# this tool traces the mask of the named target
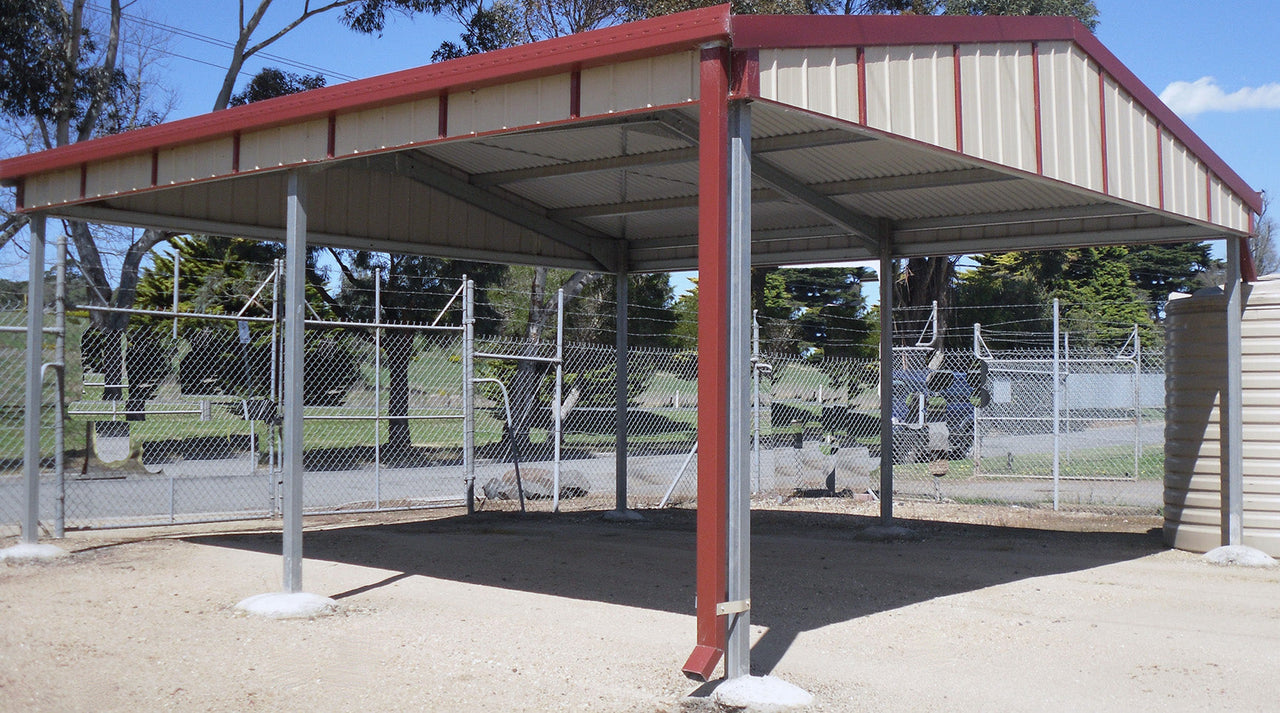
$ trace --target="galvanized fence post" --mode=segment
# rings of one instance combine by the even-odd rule
[[[557,319],[555,375],[553,403],[553,460],[552,464],[553,478],[553,512],[558,512],[560,504],[561,475],[562,419],[563,358],[564,292],[563,287],[557,291]]]
[[[374,355],[373,432],[375,492],[375,509],[381,509],[381,450],[380,446],[381,438],[381,362],[382,330],[381,267],[375,267],[374,274],[375,305],[374,310]]]
[[[65,535],[66,482],[65,477],[65,433],[66,411],[65,376],[66,318],[66,283],[67,237],[63,231],[57,241],[57,252],[55,294],[55,345],[54,364],[56,384],[55,425],[55,472],[56,484],[54,537],[61,538]]]
[[[475,453],[474,382],[475,378],[474,367],[475,340],[474,331],[475,320],[474,313],[474,282],[464,276],[464,306],[462,352],[461,357],[462,367],[463,457],[466,508],[468,515],[475,513]]]
[[[41,214],[31,216],[30,223],[29,271],[28,280],[24,430],[24,487],[25,499],[21,524],[22,543],[37,544],[39,535],[39,483],[41,459],[40,428],[42,409],[43,293],[46,218]]]

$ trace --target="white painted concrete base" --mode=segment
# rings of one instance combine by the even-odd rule
[[[236,605],[236,609],[251,614],[276,619],[308,619],[332,613],[336,610],[337,604],[333,599],[310,593],[293,593],[279,592],[256,595],[243,600]]]
[[[902,541],[908,541],[920,539],[918,534],[909,528],[898,525],[871,525],[855,535],[855,538],[859,540],[879,542]]]
[[[743,676],[720,683],[711,695],[711,700],[723,709],[748,711],[752,713],[779,713],[795,710],[809,706],[813,701],[812,695],[796,686],[771,676]]]
[[[640,513],[630,509],[620,510],[615,509],[604,514],[602,519],[612,522],[641,522],[645,519]]]
[[[66,551],[56,546],[48,544],[36,544],[24,543],[0,550],[0,562],[13,562],[17,563],[28,562],[46,562],[68,556]]]
[[[1225,566],[1263,567],[1272,567],[1277,565],[1277,560],[1262,551],[1252,547],[1236,545],[1238,546],[1222,546],[1209,551],[1202,556],[1209,563]]]

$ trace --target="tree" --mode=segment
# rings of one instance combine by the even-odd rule
[[[121,67],[122,8],[119,0],[109,2],[107,28],[90,28],[85,19],[86,0],[74,0],[65,4],[56,0],[6,0],[18,23],[0,23],[1,46],[6,77],[0,107],[11,121],[30,125],[28,148],[52,148],[161,120],[163,112],[147,106],[142,65],[130,77]],[[105,231],[96,236],[87,224],[75,220],[66,223],[80,271],[89,286],[88,303],[98,306],[130,307],[133,303],[139,267],[148,251],[168,237],[162,231]],[[91,320],[95,327],[118,332],[127,322],[127,316],[116,313],[92,312]],[[113,289],[102,253],[117,246],[122,250],[119,284]]]
[[[1215,265],[1210,256],[1210,245],[1204,241],[1161,245],[1130,246],[1123,260],[1137,289],[1145,296],[1149,304],[1152,318],[1159,320],[1163,318],[1165,306],[1170,292],[1189,292],[1194,290],[1202,275]]]
[[[1036,252],[1008,253],[980,256],[978,268],[966,273],[960,284],[960,302],[969,308],[973,321],[1006,327],[1002,330],[1013,335],[1000,345],[1009,348],[1027,345],[1029,339],[1051,331],[1051,311],[1046,304],[1054,298],[1059,299],[1066,324],[1062,328],[1073,333],[1073,344],[1110,344],[1127,337],[1135,323],[1144,329],[1144,338],[1160,341],[1151,316],[1125,261],[1129,250],[1119,246]],[[953,344],[964,345],[967,334],[957,334]],[[983,304],[997,304],[994,309],[976,309]]]
[[[330,250],[343,274],[343,287],[338,298],[344,320],[372,321],[380,317],[374,313],[375,284],[381,291],[382,321],[389,323],[415,324],[428,323],[447,305],[463,275],[475,281],[477,288],[475,313],[478,335],[495,333],[499,316],[486,297],[486,290],[500,280],[507,268],[502,265],[447,260],[413,255],[388,255],[363,251]],[[383,365],[387,372],[388,448],[392,454],[405,454],[412,446],[409,413],[411,387],[409,373],[411,362],[421,346],[420,330],[388,328],[382,341]],[[454,302],[452,322],[461,323],[461,302]],[[371,334],[364,333],[364,338],[371,339]]]
[[[105,28],[93,28],[86,21],[87,0],[3,0],[5,22],[0,24],[0,64],[0,108],[9,119],[32,124],[30,149],[56,147],[157,122],[164,118],[164,108],[149,107],[154,95],[138,68],[131,72],[123,69],[122,34],[128,30],[120,0],[110,0]],[[341,10],[341,21],[352,30],[367,34],[381,32],[391,13],[408,15],[442,8],[439,0],[335,0],[320,4],[303,3],[300,11],[270,31],[262,25],[273,0],[260,0],[249,13],[241,0],[238,28],[227,70],[213,104],[215,110],[229,106],[243,63],[315,16]],[[164,231],[117,231],[68,220],[66,227],[72,241],[76,260],[89,287],[89,305],[121,308],[133,306],[139,271],[148,252],[169,237]],[[98,328],[119,331],[128,323],[127,314],[94,312],[91,319]],[[102,253],[116,249],[120,251],[118,283],[113,287]],[[23,220],[6,218],[0,235],[11,235]],[[269,95],[251,87],[240,95],[246,102]],[[155,42],[135,39],[127,44],[143,53]],[[294,78],[305,86],[315,78]]]
[[[230,106],[236,106],[313,89],[324,87],[326,83],[324,76],[318,74],[309,76],[292,73],[272,67],[267,67],[254,76],[241,92],[233,95],[230,101]]]
[[[1270,199],[1264,192],[1263,197],[1263,209],[1256,222],[1253,235],[1250,240],[1250,244],[1257,274],[1262,275],[1272,274],[1280,270],[1280,253],[1275,242],[1277,234],[1277,227],[1275,217],[1269,213]]]
[[[231,101],[237,79],[246,61],[287,35],[308,20],[317,16],[341,10],[340,22],[351,30],[363,34],[378,34],[385,28],[389,14],[412,15],[428,11],[439,12],[446,4],[441,0],[334,0],[313,6],[311,2],[303,2],[300,11],[272,30],[264,30],[262,23],[274,0],[261,0],[246,17],[246,2],[240,0],[237,38],[232,45],[228,68],[213,104],[214,111],[226,108]],[[255,41],[262,33],[267,36]]]

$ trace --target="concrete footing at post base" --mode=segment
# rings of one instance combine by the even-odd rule
[[[68,552],[54,545],[34,543],[23,543],[0,550],[0,562],[26,563],[47,562],[59,559],[68,556]]]
[[[1247,546],[1237,545],[1218,547],[1202,555],[1203,559],[1212,564],[1223,566],[1261,567],[1273,567],[1277,565],[1277,560],[1261,550]]]
[[[718,682],[709,695],[701,696],[697,693],[687,700],[686,710],[713,711],[728,711],[750,713],[785,713],[806,708],[813,703],[813,696],[802,689],[772,676],[743,676],[729,680]]]
[[[326,615],[334,612],[338,606],[334,600],[320,595],[301,592],[296,593],[279,592],[257,595],[244,599],[236,605],[236,609],[246,613],[273,619],[308,619]]]

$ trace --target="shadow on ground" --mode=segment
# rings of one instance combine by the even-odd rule
[[[751,652],[753,674],[770,673],[801,632],[919,602],[1024,579],[1089,569],[1162,551],[1158,533],[1079,533],[917,520],[898,520],[921,536],[921,540],[885,543],[858,540],[859,533],[877,520],[864,516],[799,512],[754,511],[752,547],[752,623],[768,628]],[[338,598],[353,597],[410,576],[424,576],[494,587],[687,614],[694,613],[695,514],[692,510],[645,511],[646,522],[635,524],[605,524],[597,511],[555,515],[491,512],[410,523],[357,526],[306,533],[305,557],[390,570],[398,574],[347,592],[317,592]],[[188,538],[194,543],[279,554],[280,534],[237,534]]]

